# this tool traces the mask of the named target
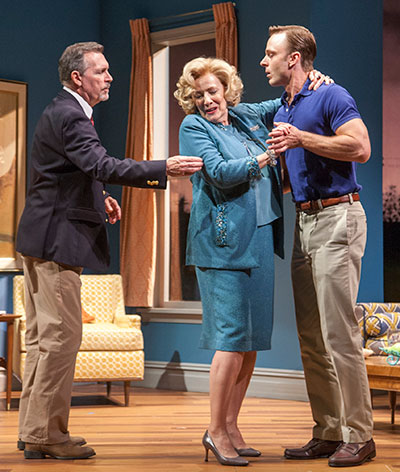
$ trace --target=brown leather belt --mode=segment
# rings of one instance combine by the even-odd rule
[[[340,203],[344,203],[348,202],[352,203],[355,201],[360,201],[360,197],[358,193],[348,194],[343,196],[317,200],[304,202],[296,202],[296,207],[297,211],[317,211],[321,210],[326,207],[332,206]]]

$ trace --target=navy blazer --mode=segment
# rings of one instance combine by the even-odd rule
[[[166,161],[151,161],[137,162],[132,159],[121,160],[108,155],[106,149],[102,146],[96,131],[77,100],[69,92],[62,90],[45,109],[36,127],[31,154],[30,184],[25,206],[18,228],[16,250],[24,255],[35,257],[75,266],[86,267],[96,270],[105,270],[109,264],[109,247],[106,222],[104,183],[117,184],[153,189],[166,187]]]
[[[181,154],[201,156],[204,163],[203,169],[191,177],[193,188],[193,200],[189,224],[187,243],[186,264],[200,267],[234,269],[246,269],[258,267],[260,263],[260,256],[257,226],[257,208],[255,185],[255,180],[261,178],[260,169],[257,160],[246,151],[246,147],[236,138],[232,137],[217,125],[210,122],[198,114],[192,114],[185,117],[181,125],[179,138]],[[255,104],[241,104],[229,109],[229,115],[236,123],[239,129],[249,138],[265,148],[265,141],[268,137],[268,129],[272,129],[274,116],[281,103],[279,99]],[[282,215],[282,189],[279,163],[275,168],[270,169],[271,188]],[[272,222],[274,230],[274,247],[270,249],[283,257],[283,218],[279,217]]]

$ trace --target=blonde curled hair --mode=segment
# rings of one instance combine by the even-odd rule
[[[243,84],[237,72],[236,68],[225,61],[221,59],[210,57],[199,57],[190,61],[184,66],[182,74],[177,83],[177,89],[174,93],[174,96],[186,114],[194,114],[197,110],[193,96],[195,89],[195,80],[208,73],[215,75],[219,79],[223,86],[225,91],[225,100],[229,106],[236,106],[240,101],[243,89]]]

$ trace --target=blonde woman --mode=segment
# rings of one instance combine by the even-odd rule
[[[211,422],[203,438],[207,461],[210,449],[222,465],[245,466],[249,463],[243,456],[256,457],[262,453],[247,445],[238,427],[238,415],[254,369],[257,351],[270,349],[273,319],[274,269],[274,251],[283,258],[282,187],[280,166],[270,154],[264,144],[273,125],[273,118],[280,105],[280,99],[267,101],[257,104],[240,104],[243,85],[234,67],[221,59],[200,57],[186,63],[174,94],[187,115],[180,126],[180,153],[188,155],[197,155],[203,159],[203,170],[192,177],[193,197],[187,241],[187,265],[195,265],[203,309],[203,318],[200,348],[215,350],[210,372],[210,388]]]

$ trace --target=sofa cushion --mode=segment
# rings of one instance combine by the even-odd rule
[[[143,335],[140,329],[129,327],[120,327],[112,323],[85,323],[83,326],[83,331],[82,342],[80,347],[80,351],[120,351],[139,350],[143,349]],[[25,338],[25,331],[20,331],[21,351],[26,353]]]
[[[126,351],[143,349],[143,336],[141,331],[136,328],[121,328],[112,323],[95,323],[93,324],[83,324],[83,330],[82,343],[80,347],[80,351]]]
[[[74,381],[93,378],[106,379],[131,379],[142,380],[144,373],[144,353],[142,350],[135,351],[78,351],[74,377]]]
[[[92,379],[96,379],[119,380],[123,379],[142,380],[144,372],[144,353],[141,349],[137,351],[79,351],[77,357],[74,377],[74,381],[86,381]],[[26,357],[26,352],[21,353],[20,365],[18,369],[21,379],[23,375]]]

